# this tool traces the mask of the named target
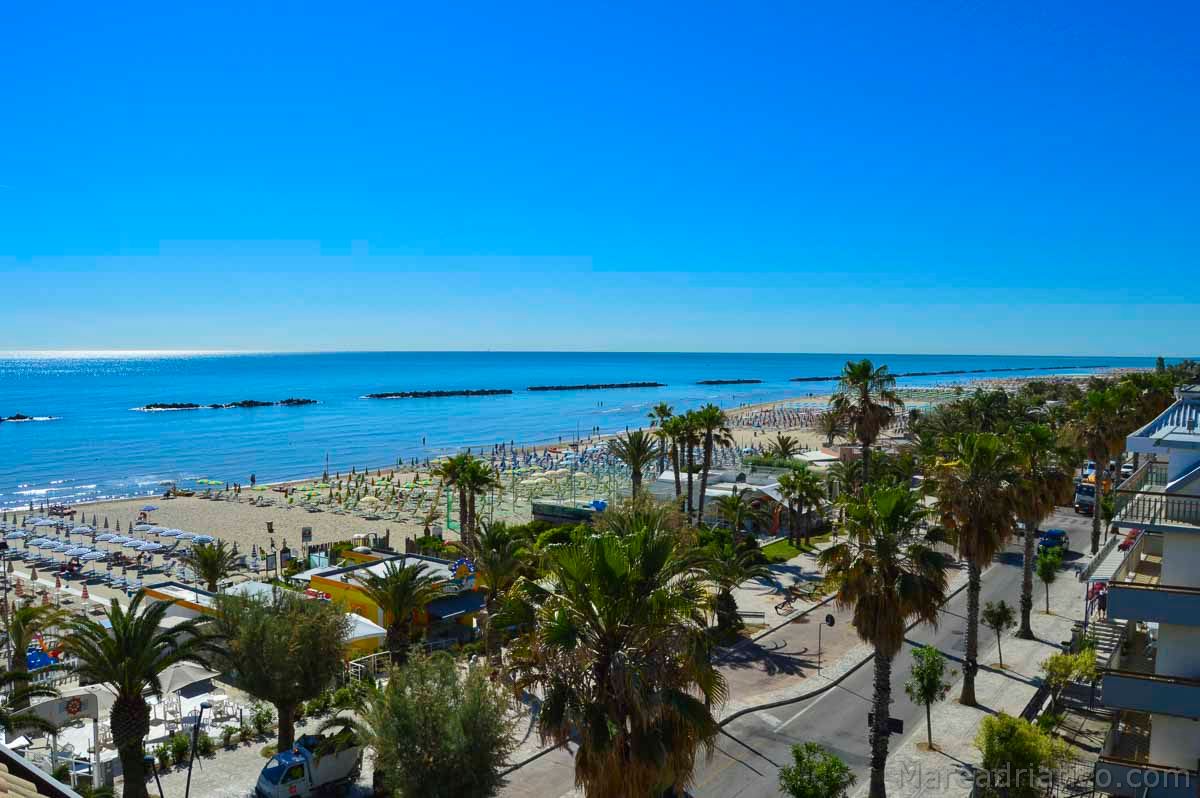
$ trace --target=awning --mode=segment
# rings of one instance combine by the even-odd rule
[[[484,593],[477,591],[465,591],[456,595],[437,599],[427,604],[427,610],[432,618],[445,620],[476,612],[482,609],[484,602]]]

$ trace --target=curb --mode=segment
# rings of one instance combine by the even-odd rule
[[[866,664],[875,658],[872,652],[829,683],[807,693],[794,697],[764,704],[747,707],[737,711],[718,722],[718,728],[722,728],[729,723],[739,718],[751,713],[798,703],[821,694],[835,687]],[[967,588],[969,581],[964,581],[964,583],[947,595],[945,604]],[[919,625],[922,621],[914,621],[905,628],[906,634]]]

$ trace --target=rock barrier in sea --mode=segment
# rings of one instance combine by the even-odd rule
[[[530,386],[526,390],[535,392],[614,389],[631,388],[643,388],[666,387],[666,384],[657,382],[630,382],[627,383],[591,384],[569,385],[537,386]]]
[[[764,381],[760,379],[714,379],[712,380],[700,380],[695,384],[700,385],[712,386],[716,385],[733,385],[756,384],[760,384]]]
[[[207,409],[254,408],[278,406],[302,406],[319,403],[314,399],[290,397],[279,401],[243,400],[227,403],[214,403],[205,405],[191,402],[153,402],[133,409],[137,411],[149,412],[194,410]]]
[[[447,390],[425,391],[387,392],[366,394],[364,398],[371,399],[392,399],[425,398],[464,397],[502,395],[510,395],[514,392],[510,389],[476,389],[472,390]]]
[[[56,417],[50,416],[30,416],[20,413],[16,413],[7,417],[0,417],[0,423],[5,422],[15,423],[28,422],[40,422],[56,420]]]

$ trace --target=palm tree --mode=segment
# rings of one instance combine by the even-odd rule
[[[662,421],[655,434],[660,439],[660,445],[667,445],[675,483],[675,494],[677,501],[682,497],[681,452],[682,441],[686,436],[687,423],[684,417],[678,416],[672,416]]]
[[[372,573],[370,569],[355,577],[363,592],[383,612],[387,630],[386,643],[394,663],[403,664],[407,658],[414,613],[422,610],[435,598],[441,594],[439,583],[428,571],[429,567],[426,562],[386,561],[382,573]]]
[[[483,523],[477,541],[475,563],[477,584],[487,591],[485,602],[486,617],[485,638],[485,648],[492,656],[496,653],[493,638],[493,619],[502,601],[519,577],[529,569],[530,559],[526,539],[516,536],[503,522]]]
[[[713,608],[720,637],[725,640],[743,626],[733,591],[747,580],[770,577],[771,572],[760,551],[755,546],[739,546],[736,536],[725,533],[716,536],[705,548],[702,567],[716,589],[716,593],[713,597]]]
[[[832,404],[833,410],[843,417],[861,446],[864,482],[870,480],[870,449],[880,434],[894,419],[898,410],[903,408],[903,402],[895,391],[895,378],[889,371],[886,365],[876,368],[868,358],[856,362],[850,361],[845,364]]]
[[[644,470],[654,462],[657,455],[656,448],[651,435],[642,430],[637,429],[608,441],[608,453],[622,462],[631,470],[632,494],[634,498],[638,497],[642,482]]]
[[[779,477],[779,491],[787,503],[789,514],[789,538],[793,545],[798,545],[798,535],[802,525],[798,522],[801,517],[806,519],[803,525],[806,541],[811,527],[807,520],[809,510],[818,509],[826,494],[822,479],[814,472],[805,467],[793,469]]]
[[[768,444],[768,450],[771,455],[778,458],[789,459],[801,451],[801,446],[799,440],[792,436],[786,435],[782,433],[778,433],[775,439]]]
[[[674,416],[674,412],[672,406],[664,402],[660,402],[653,407],[648,415],[651,425],[659,444],[658,473],[661,474],[665,469],[665,463],[667,455],[669,436],[659,434],[665,422]]]
[[[975,678],[977,669],[981,574],[1012,535],[1017,507],[1015,486],[1018,481],[1017,459],[1000,437],[992,433],[964,433],[947,440],[945,453],[934,462],[929,486],[937,502],[937,511],[945,528],[952,533],[960,556],[968,562],[968,594],[966,646],[960,704],[975,706]]]
[[[514,689],[544,696],[537,722],[541,737],[558,745],[575,742],[575,781],[588,797],[647,796],[690,783],[698,747],[712,748],[718,731],[712,709],[726,698],[725,679],[712,664],[705,620],[706,594],[701,574],[672,532],[647,526],[620,537],[610,532],[587,537],[547,551],[543,585],[524,579],[516,595],[529,604],[534,623],[531,632],[512,645]]]
[[[1052,513],[1056,505],[1069,499],[1072,485],[1069,451],[1060,445],[1054,432],[1047,425],[1033,424],[1017,430],[1012,439],[1012,447],[1016,460],[1017,479],[1014,485],[1017,516],[1024,525],[1024,549],[1022,583],[1020,604],[1021,620],[1017,636],[1026,639],[1034,639],[1031,623],[1032,597],[1036,531],[1041,522]]]
[[[840,460],[831,464],[826,471],[826,475],[829,486],[829,493],[831,497],[857,493],[863,482],[863,465],[861,460],[844,461]]]
[[[729,495],[717,497],[714,501],[717,508],[717,516],[727,523],[735,536],[744,536],[749,525],[753,529],[764,521],[764,512],[747,498],[750,493],[749,488],[740,490],[734,489]]]
[[[24,672],[0,671],[0,695],[3,699],[0,703],[0,729],[9,737],[13,736],[20,730],[31,730],[53,735],[59,731],[58,727],[38,715],[27,710],[33,699],[55,698],[59,695],[57,690],[45,684],[30,684],[30,674]]]
[[[9,671],[19,674],[25,674],[28,670],[26,655],[29,647],[36,637],[65,620],[65,615],[55,607],[31,605],[14,609],[5,620],[4,627],[10,652]],[[16,708],[23,708],[28,705],[17,698],[10,701]]]
[[[694,498],[693,483],[695,467],[695,449],[702,441],[698,426],[696,411],[688,411],[681,419],[678,430],[679,434],[678,445],[682,450],[685,461],[687,492],[685,506],[688,523],[694,523]]]
[[[1101,506],[1103,501],[1104,483],[1111,451],[1119,444],[1125,432],[1124,412],[1118,393],[1110,388],[1098,387],[1088,391],[1072,408],[1074,418],[1069,427],[1071,434],[1096,464],[1095,479],[1095,503],[1093,513],[1091,544],[1091,554],[1097,554],[1099,550],[1101,525]]]
[[[460,490],[465,491],[468,513],[463,541],[468,550],[473,552],[475,548],[475,537],[479,522],[476,511],[476,501],[478,496],[501,487],[501,482],[493,466],[484,460],[467,455],[458,477]]]
[[[184,662],[202,662],[214,651],[205,627],[207,619],[198,618],[186,620],[167,629],[161,628],[167,612],[173,605],[169,602],[152,602],[143,606],[144,592],[138,590],[126,611],[114,598],[105,613],[107,627],[87,616],[73,616],[68,623],[69,632],[64,641],[65,650],[77,658],[76,672],[84,682],[104,684],[116,696],[110,714],[111,731],[123,771],[123,798],[148,798],[143,761],[144,740],[149,730],[150,708],[145,698],[147,691],[161,697],[162,686],[158,677],[170,666]]]
[[[443,486],[456,488],[458,493],[459,521],[459,530],[460,539],[466,544],[467,540],[469,516],[469,505],[466,484],[463,478],[469,462],[473,459],[469,453],[459,453],[442,461],[431,470],[432,475],[439,478]],[[447,518],[448,524],[451,519]]]
[[[874,647],[874,722],[870,731],[871,761],[870,797],[886,798],[885,770],[888,753],[888,723],[893,659],[903,644],[907,625],[915,619],[937,626],[939,609],[946,599],[948,557],[934,550],[933,545],[939,541],[936,528],[925,534],[918,529],[925,514],[919,496],[905,486],[867,486],[859,496],[848,496],[844,499],[846,540],[823,551],[818,558],[836,589],[836,605],[853,610],[853,624],[860,638]]]
[[[220,580],[228,576],[236,568],[237,558],[231,547],[227,546],[223,540],[219,540],[212,544],[200,544],[193,547],[189,553],[180,558],[181,562],[192,570],[200,580],[204,582],[208,591],[212,593],[218,592]]]
[[[713,404],[708,404],[693,413],[695,428],[703,446],[702,470],[698,503],[697,522],[703,522],[707,486],[715,445],[730,446],[733,442],[726,415],[719,407]]]
[[[836,438],[844,436],[846,431],[844,417],[834,410],[827,410],[817,415],[814,422],[814,429],[825,436],[825,446],[832,447]]]

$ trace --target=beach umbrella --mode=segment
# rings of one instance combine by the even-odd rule
[[[136,538],[131,538],[127,540],[123,545],[129,548],[137,549],[147,542]]]
[[[161,537],[175,537],[181,534],[182,530],[172,528],[163,530],[160,534]]]
[[[77,535],[83,535],[92,533],[94,531],[91,526],[83,525],[73,527],[68,534]]]
[[[82,593],[81,595],[83,600],[86,601],[90,598],[87,584],[85,583],[82,588]]]
[[[103,529],[108,529],[109,527],[109,520],[107,516],[105,516],[103,524]]]
[[[192,540],[197,537],[193,533],[182,531],[177,535],[178,539],[183,540]]]
[[[47,519],[43,519],[35,522],[33,525],[35,528],[40,527],[49,527],[56,526],[56,522]]]
[[[56,542],[53,546],[49,547],[51,551],[60,553],[68,550],[73,547],[69,544],[60,542]]]
[[[141,552],[155,552],[164,548],[162,544],[155,542],[148,542],[139,546],[137,550]]]
[[[153,526],[149,524],[142,523],[132,526],[130,531],[142,532],[149,531]]]
[[[92,550],[86,547],[75,547],[65,551],[66,555],[73,557],[80,557],[91,552]]]
[[[110,533],[103,533],[95,537],[95,542],[108,542],[113,540],[117,535]]]
[[[56,574],[55,579],[55,590],[62,590],[62,584],[60,575]]]
[[[105,552],[90,550],[85,554],[79,556],[81,560],[94,562],[103,559],[107,556]]]
[[[157,510],[158,508],[156,505],[144,505],[141,509],[142,512],[152,512]]]
[[[36,567],[32,567],[30,573],[30,578],[31,582],[36,582],[38,576]]]
[[[216,538],[210,535],[201,534],[194,537],[194,542],[198,544],[209,544],[214,542]]]
[[[5,540],[16,540],[23,539],[28,537],[28,533],[18,530],[16,531],[9,532],[4,536]]]
[[[152,526],[144,531],[157,535],[161,534],[164,530],[164,528],[157,526]]]
[[[107,542],[109,542],[115,545],[123,545],[128,542],[130,538],[123,536],[114,536]]]

